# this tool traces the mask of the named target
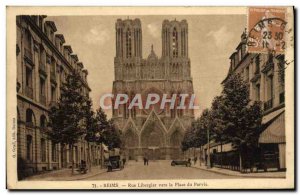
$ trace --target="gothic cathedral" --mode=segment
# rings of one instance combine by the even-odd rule
[[[129,98],[128,104],[125,104],[117,109],[113,109],[113,119],[114,123],[122,132],[125,156],[129,160],[140,160],[146,155],[150,160],[175,159],[182,158],[181,143],[184,133],[191,123],[194,118],[194,112],[190,109],[171,109],[168,104],[162,109],[159,103],[147,109],[140,109],[137,107],[128,110],[130,99],[136,94],[140,94],[145,97],[150,93],[155,93],[160,95],[167,94],[170,99],[175,94],[188,94],[189,99],[194,92],[191,71],[191,67],[188,52],[188,25],[186,20],[176,21],[163,20],[161,36],[162,40],[162,55],[160,59],[155,53],[152,45],[150,53],[145,60],[142,55],[142,29],[140,19],[128,19],[124,20],[118,19],[115,25],[116,33],[116,55],[114,59],[114,65],[115,79],[113,83],[113,94],[128,94]],[[175,104],[179,104],[181,98],[178,96]]]

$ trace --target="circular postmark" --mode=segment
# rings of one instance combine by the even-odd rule
[[[285,34],[286,30],[285,30],[287,23],[285,20],[285,14],[286,10],[283,8],[249,8],[248,23],[248,27],[249,31],[247,41],[248,52],[253,53],[270,53],[270,51],[273,53],[284,53],[286,47]]]

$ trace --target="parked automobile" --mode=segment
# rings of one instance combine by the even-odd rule
[[[188,167],[192,166],[191,165],[191,160],[189,159],[187,160],[172,160],[171,165],[171,166],[182,165]]]
[[[114,170],[112,169],[117,169],[122,170],[124,167],[123,163],[120,156],[118,155],[116,156],[110,156],[107,163],[107,171],[110,172]]]

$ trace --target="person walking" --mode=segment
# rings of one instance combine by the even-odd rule
[[[194,157],[194,165],[195,165],[197,161],[197,157]]]
[[[126,160],[126,158],[124,158],[122,159],[123,165],[124,166],[125,166]]]

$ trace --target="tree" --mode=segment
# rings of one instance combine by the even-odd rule
[[[74,166],[73,149],[74,145],[78,140],[82,136],[86,133],[84,122],[84,104],[85,106],[88,98],[81,94],[81,90],[83,85],[80,74],[76,70],[72,70],[70,74],[66,77],[66,82],[62,84],[62,92],[59,100],[57,104],[50,109],[49,118],[49,124],[52,128],[48,133],[48,135],[53,142],[61,144],[63,150],[65,145],[69,145],[71,154],[72,162],[72,175],[74,172]]]
[[[109,122],[107,118],[107,116],[101,107],[98,109],[97,109],[95,118],[96,122],[96,126],[95,133],[96,137],[98,137],[96,141],[101,142],[103,141],[103,139],[99,139],[101,134],[109,127]]]
[[[97,132],[97,123],[94,111],[92,109],[92,103],[91,99],[88,99],[83,107],[85,123],[85,127],[86,131],[85,134],[85,139],[87,142],[88,148],[87,159],[88,157],[89,170],[91,170],[91,163],[90,146],[90,142],[96,142],[97,136],[96,138]]]
[[[210,115],[210,111],[209,109],[206,109],[202,112],[201,116],[197,119],[198,123],[197,121],[196,133],[195,136],[199,143],[200,147],[200,150],[203,154],[203,146],[208,143],[210,139],[209,138],[210,127],[211,121]],[[201,163],[201,159],[198,161]],[[201,156],[199,157],[201,158]]]
[[[216,96],[213,101],[212,103],[210,115],[210,120],[211,120],[210,124],[211,134],[212,134],[211,138],[215,140],[215,142],[216,142],[220,143],[221,147],[221,168],[222,166],[222,158],[223,146],[224,142],[228,141],[227,135],[224,133],[225,125],[226,122],[224,120],[224,109],[223,111],[224,105],[224,97],[222,96]]]
[[[110,150],[114,148],[121,148],[122,143],[121,138],[121,131],[120,131],[117,129],[115,127],[111,119],[109,122],[108,120],[108,126],[104,130],[102,133],[101,138],[103,139],[101,139],[104,144],[107,145]]]
[[[260,102],[251,102],[249,95],[249,91],[247,83],[244,82],[239,74],[232,74],[228,79],[223,85],[222,98],[219,105],[219,110],[222,115],[222,123],[221,128],[222,128],[227,140],[233,144],[233,147],[239,151],[240,159],[240,170],[242,170],[244,154],[256,147],[257,147],[261,124],[262,116],[262,112]]]
[[[205,110],[204,110],[201,116],[194,121],[192,123],[190,128],[186,131],[181,145],[182,151],[185,151],[192,147],[196,148],[200,147],[200,148],[207,143],[207,133],[209,121],[208,122],[209,118],[208,119],[209,110],[207,109]]]
[[[193,129],[194,128],[189,128],[185,133],[183,139],[181,143],[181,148],[183,152],[184,152],[190,148],[193,147],[194,137],[195,137],[194,134],[195,136]]]

